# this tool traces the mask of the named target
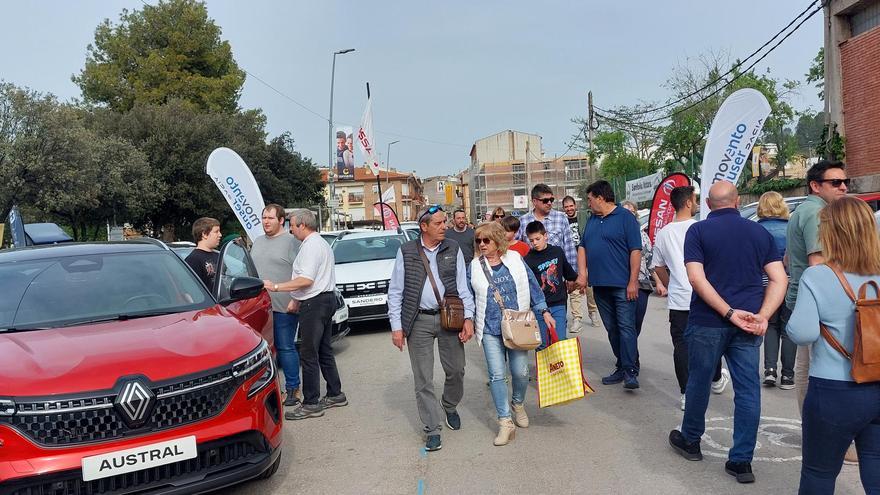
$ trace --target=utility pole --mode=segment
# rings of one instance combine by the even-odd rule
[[[525,158],[526,180],[526,194],[528,198],[530,195],[530,190],[532,186],[531,173],[529,162],[530,141],[527,137],[526,141],[525,152],[526,150]]]
[[[593,169],[593,122],[594,116],[593,109],[592,92],[588,91],[588,118],[585,131],[588,147],[588,162],[590,183],[594,182]]]

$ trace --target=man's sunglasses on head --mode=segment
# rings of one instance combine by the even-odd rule
[[[421,222],[422,219],[427,216],[432,215],[438,212],[439,211],[443,211],[442,207],[439,205],[434,205],[430,207],[420,216],[418,221]]]

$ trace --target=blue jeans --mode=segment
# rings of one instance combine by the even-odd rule
[[[555,330],[559,340],[565,340],[567,337],[566,331],[567,325],[567,304],[547,307],[556,323]],[[536,317],[541,334],[542,339],[542,343],[536,350],[541,350],[549,346],[550,342],[549,333],[542,314],[539,310],[534,312]]]
[[[803,419],[803,433],[802,448],[803,458],[799,494],[834,494],[836,479],[841,469],[845,453],[854,439],[859,459],[859,467],[862,484],[866,494],[880,494],[880,382],[860,384],[853,382],[823,379],[810,376],[802,413]]]
[[[482,345],[487,364],[490,386],[490,390],[499,419],[511,417],[508,396],[508,389],[505,380],[505,355],[509,364],[509,369],[512,379],[512,403],[523,404],[528,382],[528,351],[512,350],[504,346],[501,336],[483,334]]]
[[[718,327],[705,327],[690,323],[684,333],[688,348],[688,379],[686,387],[686,403],[681,432],[688,442],[699,441],[705,430],[705,414],[708,406],[712,380],[721,357],[725,356],[732,380],[734,392],[734,416],[733,445],[728,454],[729,460],[735,462],[752,462],[760,416],[761,402],[760,395],[759,362],[762,337],[746,333],[734,326]]]
[[[298,314],[282,312],[273,312],[274,343],[276,350],[279,364],[283,371],[285,380],[285,388],[289,390],[300,388],[300,361],[299,354],[295,345],[295,340],[298,324]]]
[[[635,326],[636,308],[637,302],[626,300],[626,288],[608,287],[593,287],[594,295],[600,316],[608,334],[609,341],[616,360],[616,368],[638,375],[638,355],[637,334]]]
[[[652,291],[645,290],[640,288],[638,291],[638,297],[636,301],[636,315],[635,324],[637,337],[641,332],[644,319],[646,314],[649,298]]]

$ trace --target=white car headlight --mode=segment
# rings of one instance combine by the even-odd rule
[[[232,370],[234,378],[242,378],[245,383],[256,375],[261,376],[249,386],[247,395],[249,399],[270,384],[275,378],[275,366],[268,343],[263,339],[259,346],[241,359],[233,363]]]

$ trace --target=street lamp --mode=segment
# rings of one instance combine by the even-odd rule
[[[391,145],[401,142],[398,140],[396,140],[391,142],[387,144],[386,161],[386,186],[389,182],[390,172],[390,151]]]
[[[329,204],[329,210],[331,221],[331,228],[335,228],[335,208],[332,203],[335,201],[335,190],[333,177],[333,173],[335,166],[334,154],[333,103],[335,76],[335,61],[337,55],[349,53],[355,51],[354,47],[334,52],[331,73],[330,104],[328,124],[329,144],[329,158],[328,179],[329,193],[330,197]]]

